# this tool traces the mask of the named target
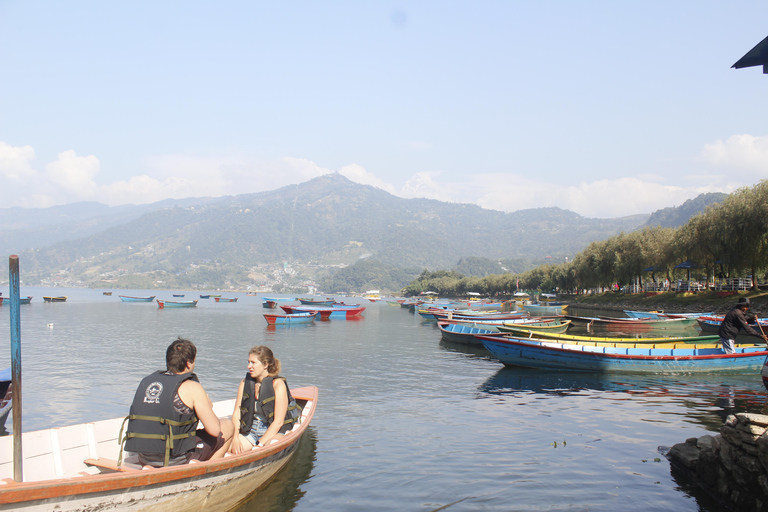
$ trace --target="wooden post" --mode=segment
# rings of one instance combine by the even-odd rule
[[[11,255],[9,259],[10,294],[10,319],[12,387],[13,441],[14,471],[14,481],[23,482],[22,433],[22,387],[21,364],[21,344],[19,279],[19,259],[17,255]]]

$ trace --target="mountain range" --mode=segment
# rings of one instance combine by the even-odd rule
[[[357,184],[335,173],[272,191],[217,198],[194,198],[164,201],[148,205],[105,206],[98,203],[84,203],[40,209],[0,208],[0,247],[6,254],[19,253],[23,283],[129,287],[232,287],[263,286],[276,281],[314,281],[365,259],[395,269],[452,269],[463,259],[478,257],[498,261],[512,271],[521,272],[546,261],[561,262],[582,250],[588,243],[642,227],[653,217],[649,214],[609,219],[592,219],[555,207],[528,209],[507,213],[484,209],[476,205],[450,203],[426,199],[402,199],[374,187]]]

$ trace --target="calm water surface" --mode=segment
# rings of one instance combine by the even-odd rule
[[[140,378],[163,366],[166,346],[179,335],[190,338],[199,348],[196,371],[213,400],[233,398],[245,370],[248,349],[260,343],[272,347],[291,386],[316,385],[320,390],[319,408],[296,457],[266,490],[244,505],[240,511],[393,510],[433,511],[575,510],[580,511],[719,510],[671,476],[669,464],[657,448],[718,431],[726,415],[733,412],[766,413],[766,394],[758,375],[680,377],[576,374],[505,368],[482,350],[442,342],[436,326],[401,308],[365,301],[364,318],[354,321],[334,320],[303,326],[268,328],[262,316],[261,298],[235,293],[237,304],[200,300],[197,308],[160,310],[154,303],[121,303],[117,293],[172,299],[171,292],[115,291],[110,298],[95,290],[22,288],[22,295],[34,295],[33,304],[21,307],[25,431],[125,415]],[[0,316],[0,342],[9,347],[9,307]],[[42,295],[69,295],[67,303],[45,304]],[[0,353],[0,368],[10,364],[10,349]],[[187,292],[186,300],[200,295]]]

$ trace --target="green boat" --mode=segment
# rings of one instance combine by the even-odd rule
[[[506,325],[501,325],[497,326],[500,332],[507,332],[522,336],[532,335],[537,337],[540,333],[555,334],[561,334],[566,332],[572,320],[564,320],[564,321],[552,323],[548,322],[541,322],[542,325],[536,324]]]

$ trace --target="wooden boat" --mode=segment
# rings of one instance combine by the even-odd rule
[[[112,292],[110,291],[108,292],[106,291],[102,293],[104,294],[102,295],[107,296],[111,296],[112,294]]]
[[[118,295],[121,301],[126,302],[150,302],[154,301],[156,296],[132,296]]]
[[[567,305],[534,304],[522,304],[522,309],[528,313],[533,316],[543,316],[560,315],[563,313],[563,309],[567,308]]]
[[[558,370],[601,372],[618,372],[658,374],[703,373],[739,373],[760,370],[768,356],[768,351],[763,347],[739,347],[734,354],[725,354],[720,347],[709,345],[685,345],[660,348],[647,344],[630,347],[618,345],[610,346],[598,346],[559,342],[554,340],[532,339],[479,335],[485,347],[495,357],[505,365]]]
[[[502,325],[498,326],[499,331],[506,332],[526,336],[532,333],[533,337],[539,333],[555,333],[560,334],[566,332],[571,323],[570,319],[553,323],[545,323],[544,325],[530,324],[506,325]]]
[[[22,297],[19,297],[19,304],[30,304],[32,300],[33,296],[26,296]],[[4,302],[8,302],[10,305],[10,297],[0,297],[0,304],[1,306]]]
[[[259,294],[256,292],[246,292],[246,296],[256,296]]]
[[[199,298],[202,299],[208,299],[210,298],[210,294],[200,294]]]
[[[578,335],[562,333],[550,333],[543,331],[532,332],[524,336],[514,336],[520,337],[556,340],[560,342],[569,343],[610,344],[626,345],[649,344],[659,345],[660,344],[708,344],[717,345],[719,342],[719,336],[676,336],[654,337],[610,337],[600,336]]]
[[[278,297],[263,297],[264,300],[269,300],[277,302],[286,301],[291,301],[295,300],[294,298]]]
[[[331,307],[317,306],[289,305],[282,305],[279,307],[287,313],[310,312],[317,312],[321,314],[321,319],[347,319],[360,316],[366,308],[363,306],[350,305],[344,306],[329,306]]]
[[[314,322],[319,313],[315,311],[316,312],[303,312],[287,314],[289,313],[282,314],[276,313],[264,313],[263,315],[269,325],[293,324],[301,324]]]
[[[12,409],[12,376],[11,369],[10,367],[0,371],[0,427],[3,427]]]
[[[437,323],[442,339],[449,342],[482,347],[482,341],[477,338],[476,335],[501,336],[503,334],[496,330],[474,327],[470,325],[442,322]]]
[[[227,297],[222,297],[218,296],[220,297],[214,297],[215,301],[218,302],[237,302],[238,298],[237,297],[225,298]]]
[[[271,309],[275,309],[277,306],[277,302],[273,300],[266,300],[266,299],[262,302],[262,306],[265,308]]]
[[[181,298],[185,297],[185,294],[171,294],[174,296],[172,297]]]
[[[209,294],[209,298],[214,298],[221,297],[221,295],[219,294]]]
[[[511,320],[529,317],[528,313],[519,311],[509,312],[473,312],[469,314],[465,313],[464,310],[455,311],[433,310],[419,310],[419,314],[427,320],[431,319],[442,320],[463,319],[481,322],[487,320]]]
[[[67,300],[67,296],[44,296],[43,298],[45,302],[64,302]]]
[[[588,330],[600,329],[617,332],[644,332],[657,330],[674,329],[678,330],[695,326],[697,322],[697,318],[673,318],[651,319],[625,318],[589,317],[579,317],[566,315],[565,318],[573,321],[574,325],[578,324],[586,326]]]
[[[197,300],[179,301],[172,301],[157,299],[158,306],[160,309],[169,308],[191,307],[195,307],[198,301]]]
[[[703,313],[665,313],[662,311],[645,311],[623,310],[624,313],[630,318],[648,318],[652,319],[673,318],[684,317],[691,318],[695,318],[703,316],[711,316],[713,312]]]
[[[697,318],[698,327],[704,332],[714,333],[718,333],[721,324],[724,317],[722,316],[711,316],[707,317],[701,317]],[[757,318],[757,324],[749,324],[753,329],[759,333],[761,328],[768,335],[768,318]],[[740,334],[747,334],[742,331]]]
[[[334,304],[335,300],[331,299],[322,300],[318,300],[307,298],[298,298],[297,300],[303,305],[322,306],[326,306],[330,307]]]
[[[229,511],[266,486],[292,458],[311,421],[317,405],[318,391],[317,387],[305,387],[290,390],[303,409],[300,421],[292,430],[277,441],[265,447],[211,461],[168,467],[142,470],[133,454],[129,453],[119,470],[116,463],[119,453],[118,437],[123,418],[24,433],[24,482],[13,482],[13,436],[0,437],[0,510],[50,511],[71,512],[88,510],[145,512],[152,511]],[[234,399],[214,403],[214,410],[220,417],[230,414],[234,407]]]

